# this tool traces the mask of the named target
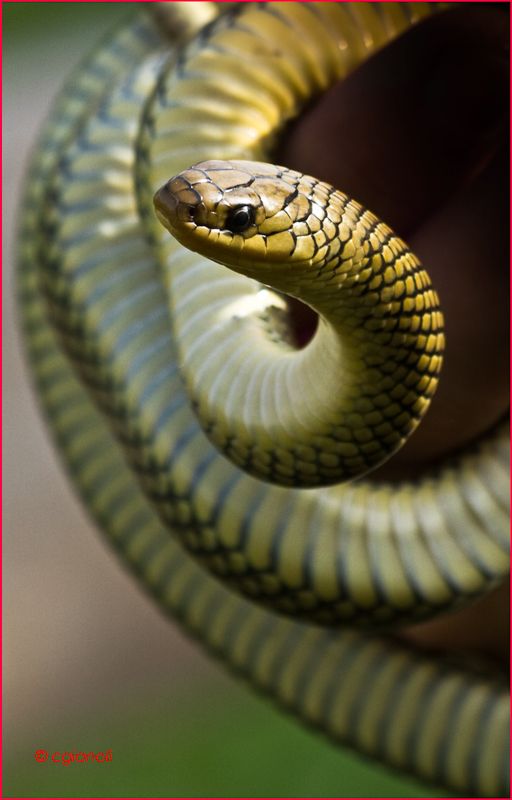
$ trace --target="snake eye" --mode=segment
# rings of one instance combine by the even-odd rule
[[[234,233],[241,233],[245,231],[253,225],[255,217],[253,208],[247,205],[243,205],[235,208],[230,211],[226,219],[225,228]]]

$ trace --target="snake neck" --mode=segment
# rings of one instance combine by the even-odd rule
[[[211,440],[235,463],[256,477],[285,485],[318,486],[354,479],[379,465],[402,445],[423,416],[435,391],[444,341],[438,301],[427,274],[404,243],[370,213],[350,200],[350,240],[340,246],[333,246],[333,256],[313,265],[271,270],[272,288],[296,297],[319,313],[319,325],[311,341],[300,351],[289,342],[283,298],[236,274],[183,251],[176,268],[182,272],[174,282],[179,288],[175,303],[175,322],[179,331],[182,370],[200,422]],[[204,335],[194,335],[194,325],[199,316]],[[202,283],[210,297],[209,308],[202,299]],[[218,293],[220,311],[210,300]],[[344,236],[344,221],[340,221],[340,238]]]
[[[383,329],[380,316],[391,303],[385,299],[386,276],[374,276],[383,286],[373,288],[364,272],[352,290],[345,279],[345,305],[332,304],[329,297],[342,274],[326,252],[325,286],[280,286],[275,272],[267,277],[247,274],[260,285],[184,250],[155,230],[159,261],[165,265],[164,282],[177,349],[178,361],[192,405],[209,439],[238,466],[261,479],[291,486],[320,486],[354,478],[377,466],[396,450],[417,424],[436,386],[440,366],[441,333],[435,346],[438,350],[425,364],[414,348],[419,330],[413,336],[406,320],[403,332],[409,336],[405,348],[376,339],[395,333]],[[156,189],[190,165],[209,159],[247,159],[264,161],[285,122],[295,116],[306,101],[337,79],[342,78],[368,54],[381,47],[407,25],[407,14],[422,14],[424,5],[414,4],[394,13],[392,22],[365,4],[247,4],[217,27],[210,28],[200,47],[193,44],[185,54],[181,70],[173,73],[164,93],[156,93],[156,104],[141,139],[150,163],[142,206],[147,206]],[[263,284],[298,297],[318,311],[322,321],[314,338],[302,352],[287,346],[279,330],[272,329],[258,289]],[[294,218],[302,223],[306,251],[299,257],[308,258],[309,216],[316,217],[313,202]],[[361,45],[347,46],[353,40],[360,42],[361,15],[372,16],[371,35]],[[282,241],[290,238],[283,231],[268,230],[267,244],[270,242],[280,256]],[[314,26],[315,47],[297,50],[297,41],[304,41]],[[362,228],[368,223],[368,258],[371,258],[371,214],[359,220]],[[311,219],[317,241],[324,238],[318,220]],[[364,305],[378,295],[373,317]],[[412,319],[413,310],[401,306],[398,314]],[[357,297],[358,286],[366,289],[368,297]],[[236,97],[236,128],[231,110]],[[334,234],[332,248],[344,241]],[[264,34],[253,36],[262,21]],[[403,376],[403,360],[410,360]],[[254,90],[247,92],[247,80]]]

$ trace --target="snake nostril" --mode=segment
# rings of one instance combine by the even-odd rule
[[[176,214],[178,220],[183,223],[195,222],[195,216],[197,212],[197,205],[196,205],[181,201],[179,201],[177,205]]]

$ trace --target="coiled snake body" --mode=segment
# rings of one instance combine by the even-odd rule
[[[442,356],[442,315],[428,277],[403,242],[367,211],[327,185],[267,163],[278,131],[312,97],[431,9],[426,5],[256,4],[219,13],[213,4],[150,4],[151,15],[137,14],[84,63],[61,94],[35,155],[26,193],[21,230],[21,297],[27,345],[40,396],[59,447],[87,507],[115,547],[162,606],[216,654],[294,712],[335,739],[431,781],[484,796],[505,793],[508,701],[504,688],[491,677],[418,654],[380,634],[354,629],[423,618],[494,587],[507,574],[507,434],[501,428],[451,463],[417,481],[391,485],[370,482],[336,483],[363,474],[392,453],[417,424],[435,389]],[[300,351],[290,340],[283,292],[296,295],[319,311],[320,323],[311,343]],[[151,204],[157,187],[157,215],[192,251],[183,247],[158,224]],[[209,259],[226,262],[235,273]]]

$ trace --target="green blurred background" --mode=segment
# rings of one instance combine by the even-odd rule
[[[119,564],[88,521],[61,472],[37,414],[22,363],[14,309],[13,238],[16,205],[31,144],[59,86],[71,68],[111,25],[136,10],[129,3],[3,3],[4,131],[4,400],[6,457],[4,539],[4,797],[215,796],[433,797],[432,789],[386,770],[350,753],[336,751],[329,742],[298,725],[226,673],[159,613]],[[113,749],[112,763],[36,764],[34,751],[98,751]]]

